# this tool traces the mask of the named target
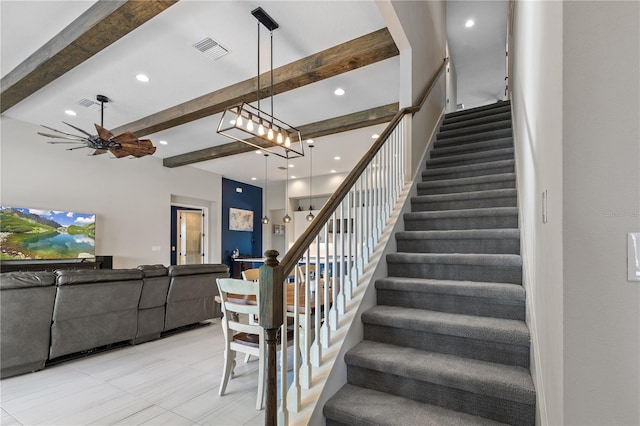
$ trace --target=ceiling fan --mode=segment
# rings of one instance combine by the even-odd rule
[[[36,132],[40,135],[57,139],[63,139],[60,141],[48,141],[52,144],[77,144],[82,146],[69,148],[66,150],[73,150],[83,148],[89,148],[94,150],[91,155],[98,155],[110,152],[115,158],[132,157],[139,158],[148,155],[152,155],[156,150],[156,148],[149,139],[140,140],[128,131],[117,136],[115,136],[108,130],[103,127],[104,104],[110,100],[104,95],[97,95],[96,99],[101,103],[101,125],[94,124],[98,134],[93,135],[77,127],[66,122],[62,122],[81,133],[85,136],[76,135],[55,129],[42,125],[42,126],[59,134]]]

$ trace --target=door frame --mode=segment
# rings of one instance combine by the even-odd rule
[[[202,239],[203,256],[202,260],[202,264],[209,263],[209,237],[210,233],[209,224],[209,208],[204,206],[181,203],[170,203],[170,224],[170,265],[177,265],[177,257],[178,243],[177,234],[178,220],[177,216],[178,210],[190,210],[199,211],[203,214],[202,229],[204,235]]]

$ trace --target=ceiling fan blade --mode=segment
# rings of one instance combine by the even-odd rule
[[[59,133],[69,136],[71,136],[79,138],[83,138],[83,136],[76,135],[72,134],[50,127],[44,125],[40,125],[45,128],[53,131]]]
[[[52,138],[59,139],[71,140],[80,142],[85,140],[87,138],[85,138],[78,136],[65,136],[52,134],[40,132],[37,132],[39,135]]]
[[[85,142],[73,141],[47,141],[47,143],[52,144],[80,144],[85,145]]]
[[[75,126],[63,121],[63,123],[75,129],[88,136],[89,137],[91,137],[94,136],[85,131]]]
[[[117,158],[122,158],[127,156],[128,154],[121,149],[123,148],[117,147],[112,147],[114,148],[109,148],[109,152]]]
[[[138,143],[138,139],[130,132],[128,131],[124,133],[114,137],[111,140],[120,144],[129,144]]]
[[[94,124],[97,131],[99,137],[103,140],[107,141],[111,139],[114,135],[108,130],[97,124]]]
[[[140,147],[142,150],[143,148],[146,153],[146,155],[151,155],[155,153],[156,149],[156,147],[152,144],[151,140],[145,139],[147,140],[139,140]]]
[[[109,151],[106,149],[97,149],[91,154],[92,156],[104,154]]]

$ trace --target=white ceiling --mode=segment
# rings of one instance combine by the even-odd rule
[[[260,5],[281,27],[274,31],[273,68],[278,67],[382,28],[385,24],[373,0],[341,1],[213,1],[182,0],[91,58],[5,112],[6,116],[67,131],[63,120],[89,131],[100,121],[100,113],[75,104],[82,98],[94,100],[97,94],[107,95],[111,100],[104,112],[105,128],[115,128],[205,94],[255,76],[257,72],[257,24],[250,11]],[[399,56],[282,94],[274,97],[275,116],[290,124],[297,126],[397,102],[399,90]],[[95,1],[81,0],[68,1],[50,0],[46,1],[2,0],[0,4],[1,71],[4,76],[91,6]],[[507,2],[449,1],[447,22],[451,29],[448,34],[451,52],[457,68],[460,85],[458,91],[459,101],[472,103],[484,94],[468,91],[465,85],[478,84],[479,73],[462,57],[474,49],[463,32],[453,29],[452,17],[465,15],[464,9],[472,7],[477,18],[475,41],[481,31],[486,38],[481,20],[495,19],[495,4]],[[372,142],[371,134],[382,131],[384,124],[372,127],[319,138],[314,149],[314,175],[349,171]],[[154,157],[163,158],[230,142],[215,132],[220,118],[219,114],[146,136],[158,147]],[[219,173],[229,178],[261,186],[264,174],[264,157],[248,153],[194,164],[192,166]],[[208,35],[231,52],[218,60],[211,60],[191,46]],[[269,70],[268,32],[262,29],[261,73]],[[308,176],[309,160],[304,158],[291,161],[295,166],[290,173],[299,177]],[[139,83],[134,77],[139,73],[146,73],[152,80],[148,83]],[[336,87],[343,87],[347,93],[339,98],[332,93]],[[68,153],[84,159],[87,149]],[[270,179],[284,179],[281,173],[269,171]],[[65,109],[73,109],[79,114],[73,118],[64,114]],[[492,97],[496,91],[496,85],[484,91]],[[277,166],[283,161],[270,161],[270,169]],[[482,65],[482,72],[495,72]],[[101,161],[103,155],[87,161]],[[160,139],[168,141],[168,145],[159,144]],[[477,77],[467,81],[469,74]]]
[[[508,6],[508,0],[447,0],[447,36],[450,52],[457,74],[457,104],[463,103],[465,108],[471,108],[505,99],[506,57],[505,59]],[[472,28],[466,28],[465,24],[468,19],[472,19],[476,22]]]

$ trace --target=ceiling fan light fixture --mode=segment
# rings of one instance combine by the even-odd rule
[[[109,98],[103,95],[97,95],[96,100],[100,103],[101,125],[95,124],[97,134],[94,135],[64,121],[63,123],[83,134],[82,135],[76,135],[45,126],[41,126],[57,133],[50,133],[36,132],[42,136],[53,138],[49,143],[54,144],[74,144],[79,146],[66,149],[73,150],[81,148],[89,148],[94,150],[91,156],[100,155],[109,152],[116,158],[133,157],[138,158],[155,153],[156,148],[149,139],[140,140],[129,131],[116,136],[104,127],[104,109],[106,108],[104,104],[109,102]]]

